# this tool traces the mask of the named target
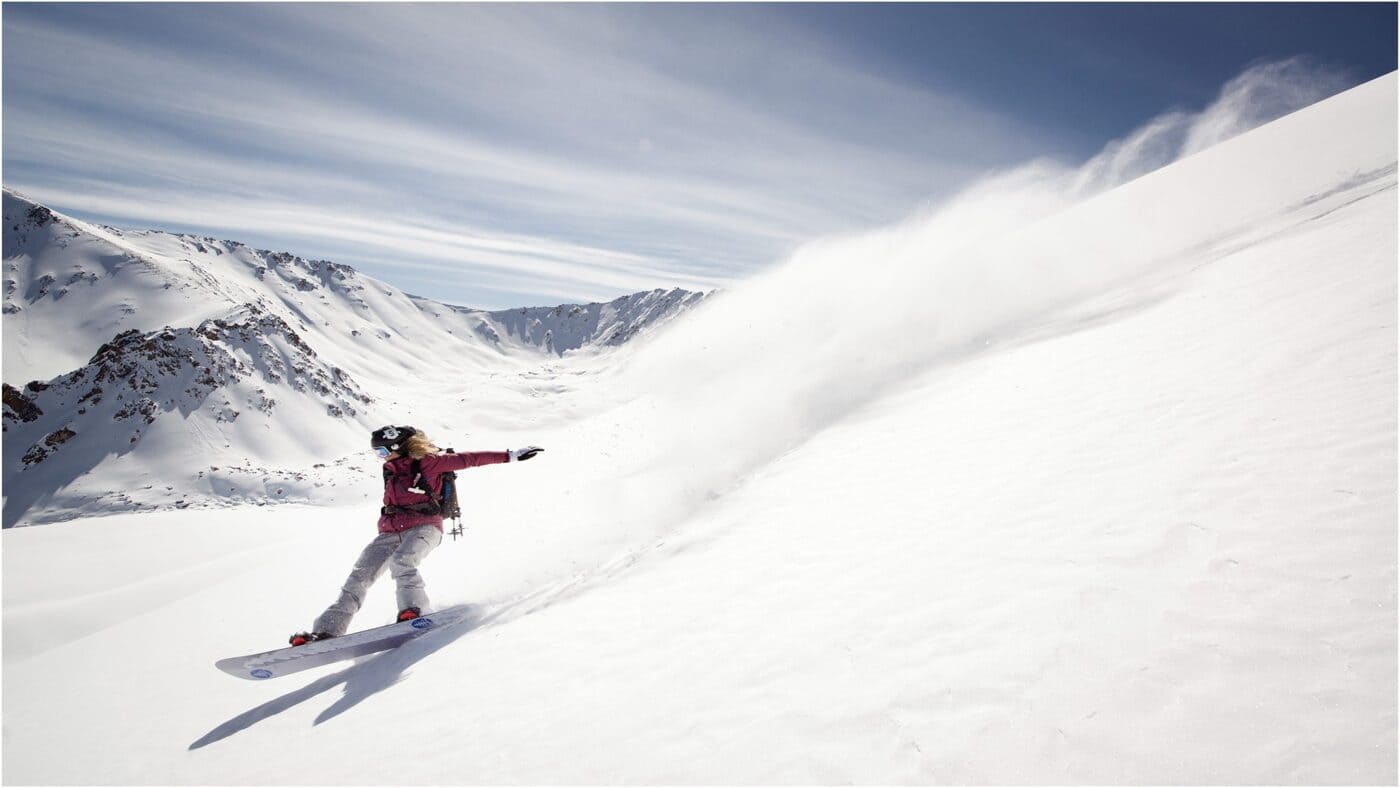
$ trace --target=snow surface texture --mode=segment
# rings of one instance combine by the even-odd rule
[[[464,393],[498,383],[490,378],[537,374],[542,353],[553,359],[623,344],[697,304],[705,295],[678,290],[639,293],[607,303],[483,312],[410,296],[342,265],[247,248],[237,242],[95,226],[65,217],[7,190],[4,195],[5,268],[4,345],[4,526],[26,525],[114,511],[339,500],[325,491],[354,486],[369,465],[357,457],[367,431],[385,423],[406,423],[398,395],[404,388],[447,384]],[[417,425],[450,432],[464,422],[459,395],[418,416]],[[516,387],[537,394],[528,377]]]
[[[480,604],[481,619],[356,663],[266,683],[237,682],[213,669],[214,659],[274,646],[321,610],[372,529],[372,505],[331,504],[116,515],[4,532],[4,781],[11,783],[289,784],[634,783],[1396,783],[1396,77],[1393,73],[1114,188],[1081,189],[1087,174],[1040,165],[1003,175],[901,228],[816,244],[761,278],[703,303],[647,342],[528,368],[483,366],[478,385],[401,393],[394,406],[420,414],[442,401],[470,403],[471,449],[543,444],[540,459],[464,472],[467,539],[442,546],[423,566],[437,605]],[[357,625],[383,624],[394,610],[387,582],[373,590]],[[370,357],[335,362],[370,390]],[[378,482],[363,461],[360,485],[372,494]]]

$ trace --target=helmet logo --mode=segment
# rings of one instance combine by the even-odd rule
[[[387,426],[382,429],[382,436],[384,439],[392,441],[399,437],[399,432],[397,428],[393,426]]]

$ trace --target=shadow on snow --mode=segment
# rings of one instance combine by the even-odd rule
[[[222,740],[343,684],[345,688],[342,697],[315,718],[315,725],[330,720],[349,710],[370,697],[396,684],[413,665],[487,623],[497,616],[487,616],[479,605],[466,605],[452,610],[465,609],[468,615],[457,623],[424,634],[398,647],[379,654],[368,656],[347,668],[253,708],[221,724],[189,746],[188,750],[195,750]]]

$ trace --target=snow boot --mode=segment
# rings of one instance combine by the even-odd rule
[[[397,620],[399,622],[407,621],[418,618],[421,613],[420,608],[416,607],[408,607],[398,613]]]
[[[327,632],[311,633],[303,632],[295,634],[289,638],[290,645],[294,647],[304,645],[309,642],[328,639],[335,636]]]

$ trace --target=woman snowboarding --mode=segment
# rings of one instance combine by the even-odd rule
[[[371,447],[383,462],[385,489],[378,527],[379,534],[361,553],[335,602],[316,619],[310,632],[295,633],[289,640],[292,646],[343,635],[371,585],[388,569],[397,586],[398,622],[417,618],[429,605],[418,565],[443,539],[443,473],[477,466],[527,460],[544,450],[534,446],[502,452],[442,453],[426,435],[410,426],[385,426],[371,433]]]

